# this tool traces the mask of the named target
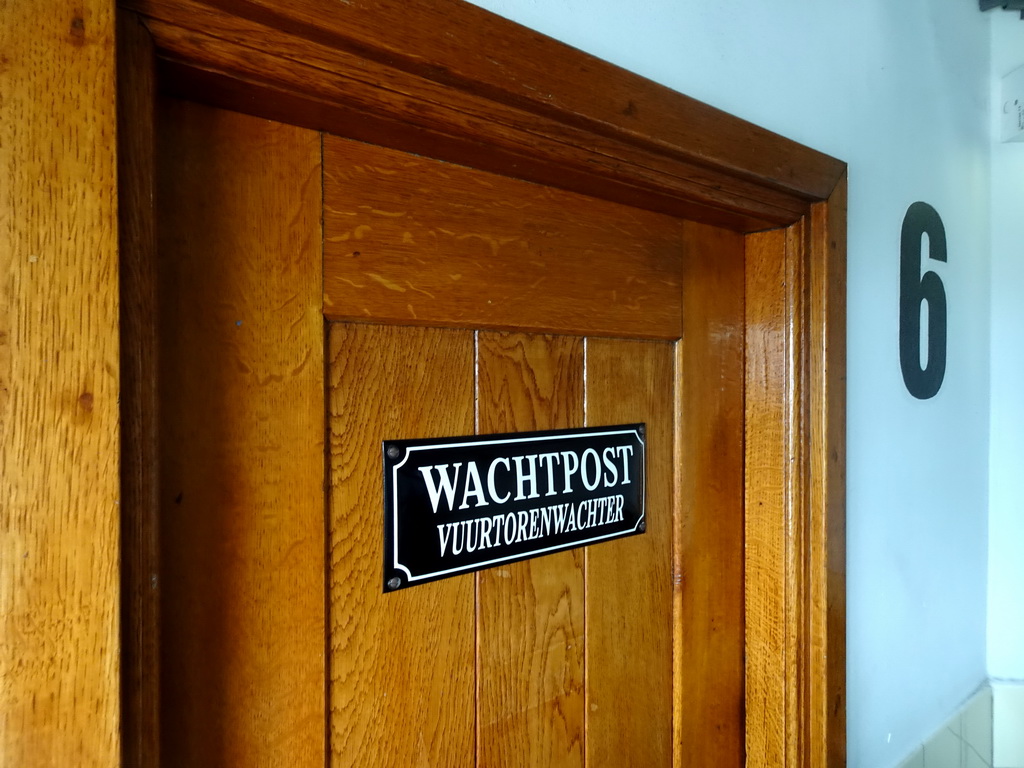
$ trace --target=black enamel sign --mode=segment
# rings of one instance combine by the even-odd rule
[[[492,566],[645,532],[645,425],[633,424],[609,427],[421,440],[392,440],[383,442],[384,482],[384,588],[386,592]]]

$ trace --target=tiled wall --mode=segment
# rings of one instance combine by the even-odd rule
[[[992,682],[993,702],[994,768],[1024,768],[1024,682]]]
[[[912,755],[900,764],[900,768],[1004,768],[1002,763],[993,763],[993,691],[986,686],[971,698],[958,713]],[[1013,763],[1011,768],[1024,768],[1024,764]],[[1024,696],[1020,700],[1024,706]],[[1010,768],[1011,764],[1007,764],[1005,768]]]

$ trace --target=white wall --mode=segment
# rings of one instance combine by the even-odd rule
[[[1024,379],[1024,198],[1024,143],[1000,143],[998,113],[993,109],[992,200],[992,301],[991,357],[992,375],[991,408],[990,520],[988,670],[993,678],[1024,680],[1024,493],[1024,396],[1020,386]],[[992,18],[992,64],[993,104],[1001,104],[1001,77],[1024,65],[1024,23],[1014,14],[1004,13]]]
[[[788,0],[709,3],[689,0],[475,0],[478,4],[725,110],[845,160],[850,164],[848,459],[848,743],[851,768],[888,768],[933,732],[985,678],[989,375],[989,20],[972,0],[863,0],[853,3]],[[950,262],[937,269],[945,284],[949,306],[948,364],[945,383],[935,399],[920,402],[909,395],[902,382],[897,349],[899,238],[904,212],[915,199],[933,204],[945,221]],[[1020,322],[1004,326],[1010,336],[1023,326]],[[1016,594],[1024,592],[1024,567]]]

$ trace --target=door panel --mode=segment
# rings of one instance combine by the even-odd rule
[[[471,731],[476,689],[476,749],[481,766],[552,766],[589,765],[669,766],[672,756],[672,533],[673,528],[675,347],[674,343],[479,332],[475,351],[471,333],[463,331],[334,323],[331,330],[332,520],[331,602],[333,747],[337,765],[460,765],[472,760],[472,750],[446,755],[437,750],[454,746],[445,734]],[[472,575],[381,595],[380,446],[382,439],[473,433],[474,403],[478,403],[479,432],[643,421],[648,423],[647,534],[480,572],[474,594]],[[369,728],[378,736],[358,738],[349,734]],[[434,712],[437,696],[450,709]]]
[[[189,104],[172,103],[164,110],[160,152],[162,545],[162,738],[166,765],[322,766],[326,747],[331,767],[734,766],[743,765],[743,237],[717,229],[328,136],[316,134]],[[382,594],[381,440],[636,422],[648,424],[648,530],[642,535]]]
[[[591,425],[642,422],[647,423],[647,532],[643,535],[586,548],[588,733],[587,746],[588,765],[669,766],[672,758],[672,533],[675,523],[675,387],[674,344],[603,339],[587,340],[587,422]]]
[[[584,640],[585,632],[583,551],[575,550],[485,570],[478,574],[479,717],[480,731],[478,750],[481,766],[582,766],[584,757]],[[583,424],[584,340],[576,337],[484,332],[479,334],[479,430],[481,434],[575,427]]]
[[[580,195],[337,137],[324,136],[325,244],[325,314],[334,319],[372,319],[389,322],[598,335],[677,339],[681,332],[680,284],[682,220]]]
[[[745,594],[744,472],[745,458],[743,439],[745,397],[744,332],[735,319],[743,314],[745,303],[744,238],[736,233],[691,223],[686,231],[683,281],[687,288],[683,312],[686,331],[680,343],[679,430],[679,504],[675,559],[677,594],[675,688],[678,761],[680,765],[737,768],[744,765],[745,666],[750,662],[744,656]]]
[[[474,335],[470,331],[386,326],[332,324],[330,332],[330,566],[328,599],[330,606],[330,720],[332,767],[403,766],[474,766],[475,655],[474,578],[469,574],[383,595],[382,590],[383,537],[381,439],[472,433],[474,426]]]
[[[316,133],[175,100],[161,104],[158,162],[158,312],[160,492],[160,576],[153,585],[161,594],[161,753],[167,766],[322,766],[324,747],[323,321],[320,312],[320,140]]]

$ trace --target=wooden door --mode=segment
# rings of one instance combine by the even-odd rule
[[[157,177],[160,500],[160,752],[165,766],[738,766],[744,763],[744,240],[742,235],[597,199],[187,102],[165,100],[158,113]],[[648,446],[648,530],[637,536],[382,594],[381,440],[646,422]]]

